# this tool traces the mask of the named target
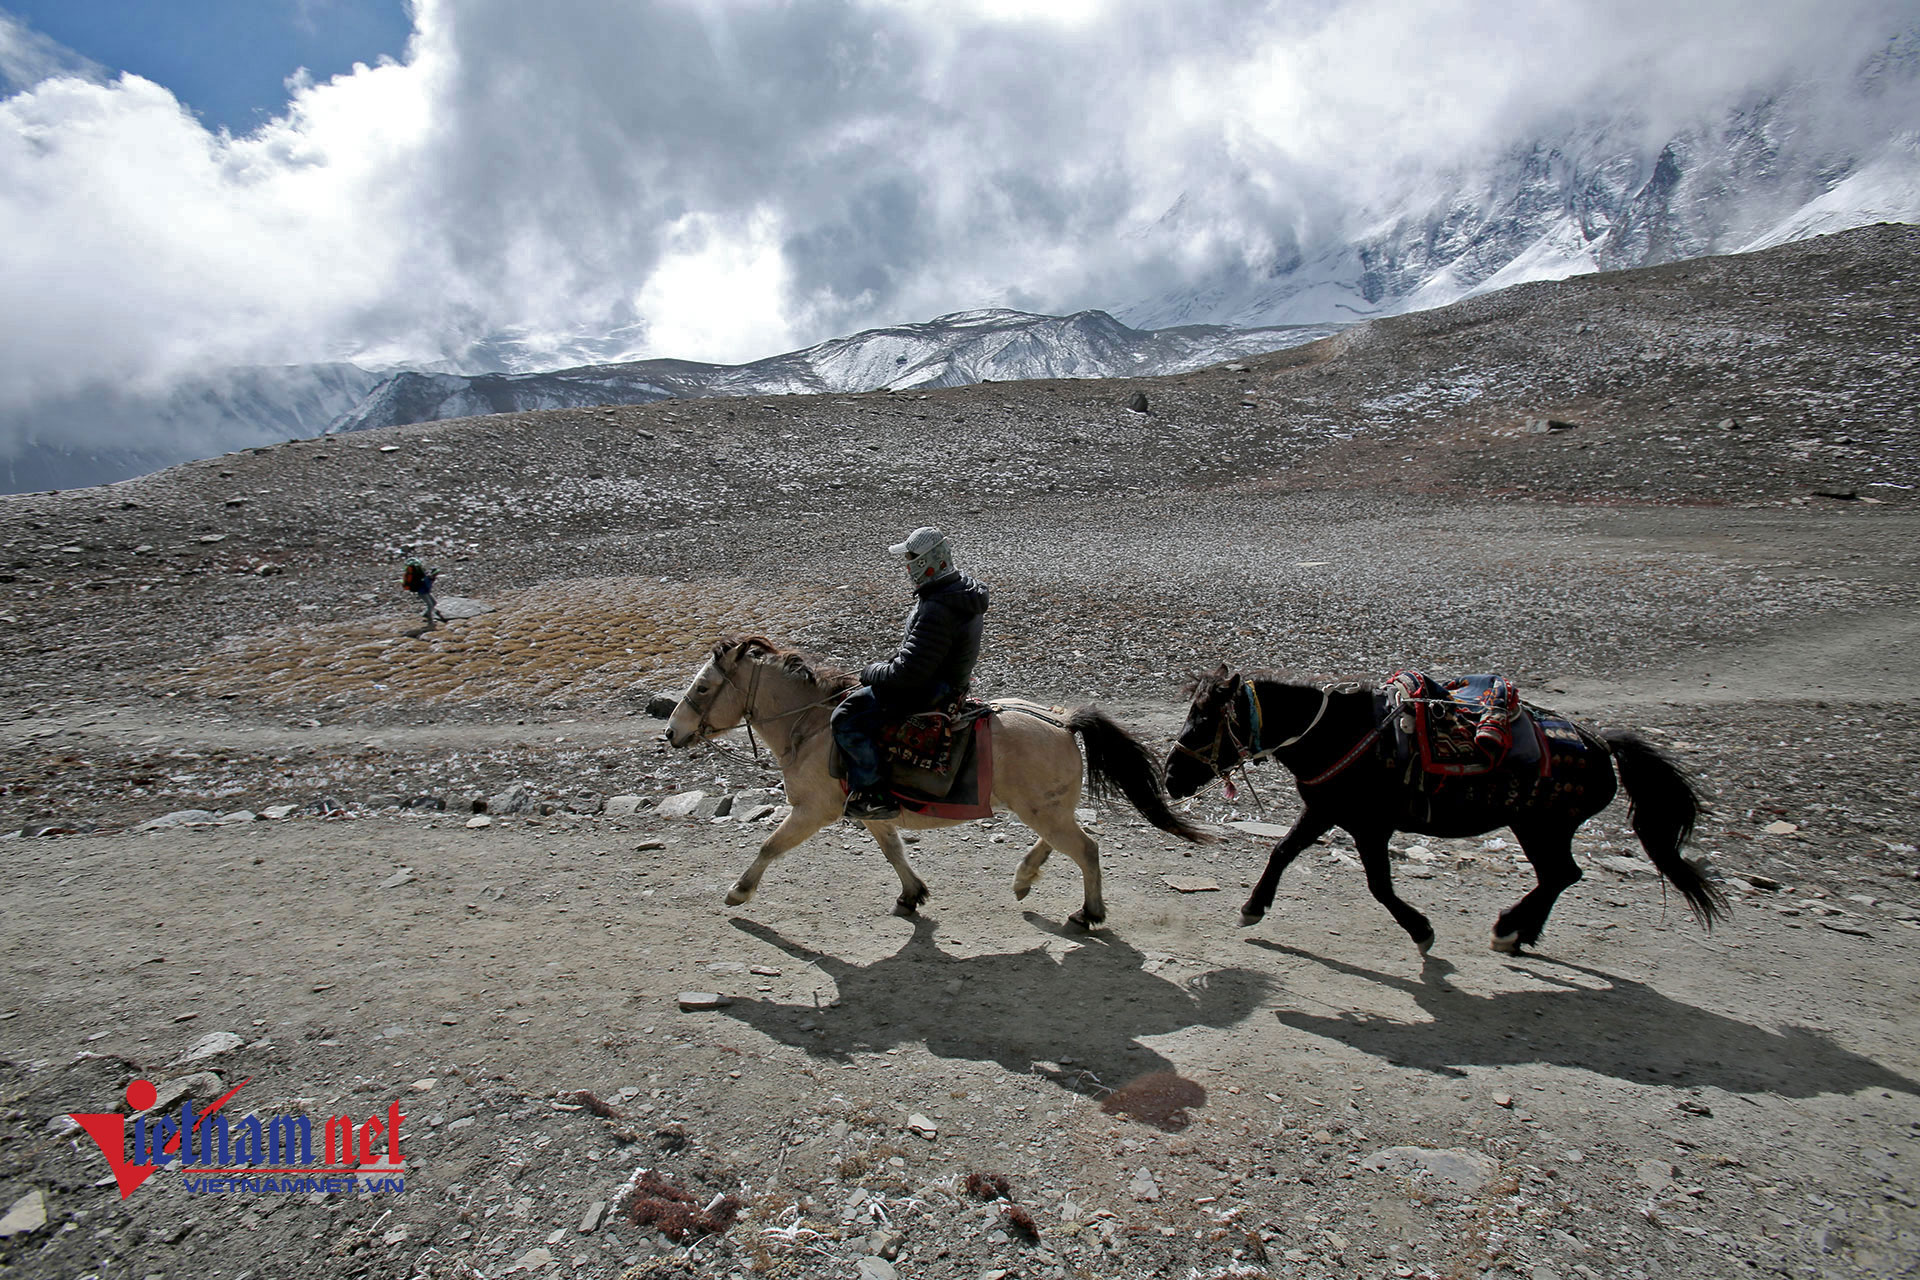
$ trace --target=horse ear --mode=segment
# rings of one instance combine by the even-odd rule
[[[1231,673],[1228,665],[1224,661],[1219,663],[1211,674],[1211,678],[1216,682],[1225,682]]]

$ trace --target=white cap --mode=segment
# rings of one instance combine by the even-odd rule
[[[905,541],[888,547],[890,554],[918,556],[935,547],[945,540],[944,535],[935,527],[920,527],[911,532]]]

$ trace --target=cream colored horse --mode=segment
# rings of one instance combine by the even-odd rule
[[[1062,715],[1029,701],[997,699],[993,727],[992,805],[1010,811],[1039,835],[1015,871],[1014,897],[1025,898],[1054,848],[1072,858],[1083,874],[1084,902],[1069,922],[1088,929],[1105,921],[1097,843],[1078,825],[1074,813],[1081,794],[1083,767],[1097,795],[1123,797],[1157,828],[1198,843],[1213,837],[1171,810],[1160,784],[1157,763],[1146,747],[1098,710],[1086,706]],[[680,749],[745,723],[755,729],[780,764],[792,811],[769,836],[725,898],[729,906],[748,902],[771,863],[843,815],[845,793],[829,771],[831,709],[858,681],[851,675],[810,665],[805,659],[760,637],[723,639],[697,674],[670,719],[665,738]],[[896,820],[863,822],[902,882],[894,914],[911,917],[930,894],[908,861],[899,830],[945,827],[956,822],[904,812]]]

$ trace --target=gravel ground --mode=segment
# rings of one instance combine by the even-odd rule
[[[103,489],[0,499],[0,632],[14,677],[0,691],[9,877],[1,920],[0,1274],[28,1276],[539,1275],[1554,1277],[1914,1275],[1920,1242],[1912,1166],[1920,1151],[1912,645],[1920,625],[1915,372],[1920,227],[1878,227],[1776,251],[1524,288],[1176,379],[988,385],[933,393],[689,402],[430,424],[236,454]],[[1650,875],[1616,806],[1580,833],[1586,880],[1563,899],[1537,957],[1487,953],[1490,920],[1532,881],[1505,839],[1395,840],[1404,894],[1434,917],[1442,941],[1425,963],[1366,893],[1349,845],[1334,837],[1290,871],[1268,922],[1243,932],[1233,912],[1268,840],[1179,848],[1124,810],[1099,813],[1110,927],[1089,937],[1062,928],[1080,890],[1061,865],[1016,909],[1002,882],[1029,838],[1011,818],[923,835],[909,849],[937,895],[917,922],[888,917],[895,880],[857,828],[831,828],[781,863],[745,909],[720,903],[768,821],[746,819],[778,777],[737,749],[670,753],[645,703],[682,685],[718,634],[757,630],[851,666],[888,649],[907,601],[881,548],[931,521],[995,592],[982,689],[1105,706],[1158,745],[1179,725],[1183,675],[1220,661],[1375,680],[1399,666],[1510,672],[1532,701],[1649,735],[1698,773],[1715,799],[1696,841],[1736,898],[1733,922],[1706,936]],[[96,1147],[59,1117],[115,1111],[135,1078],[262,1117],[403,1114],[399,1192],[196,1193],[174,1172],[120,1200]],[[487,611],[425,633],[395,584],[405,543]],[[706,1206],[735,1195],[739,1220],[675,1239],[630,1215],[673,1205],[649,1170]],[[1207,820],[1288,822],[1297,802],[1269,773],[1264,812],[1198,800]],[[653,808],[693,789],[710,795],[689,820]],[[688,989],[731,1002],[685,1012]]]

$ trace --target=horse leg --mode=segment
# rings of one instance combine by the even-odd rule
[[[1299,816],[1292,828],[1274,848],[1260,877],[1242,908],[1241,923],[1244,927],[1257,924],[1271,908],[1282,873],[1300,853],[1333,827],[1333,821],[1317,812],[1309,805]]]
[[[893,823],[882,821],[870,821],[863,824],[879,845],[884,855],[899,877],[902,889],[893,912],[895,916],[912,917],[930,896],[927,886],[922,882],[906,857],[904,843],[897,827]]]
[[[1355,839],[1365,873],[1369,890],[1376,900],[1385,906],[1412,939],[1423,956],[1427,954],[1435,939],[1435,933],[1428,918],[1397,895],[1393,883],[1387,833],[1369,833]]]
[[[742,906],[753,897],[767,868],[778,858],[810,837],[834,819],[837,814],[796,807],[762,844],[755,858],[746,871],[741,874],[726,896],[725,901],[728,906]]]
[[[1037,840],[1018,865],[1014,881],[1014,892],[1017,900],[1024,900],[1039,877],[1053,847],[1044,837]]]
[[[1514,832],[1535,872],[1537,885],[1496,919],[1490,950],[1517,955],[1523,947],[1535,945],[1543,931],[1549,914],[1559,895],[1583,877],[1571,854],[1572,828],[1515,828]]]
[[[1089,930],[1103,923],[1106,917],[1104,905],[1098,843],[1078,825],[1069,806],[1062,817],[1049,815],[1045,826],[1037,826],[1032,818],[1023,818],[1041,834],[1034,849],[1043,850],[1049,847],[1060,850],[1078,864],[1083,880],[1083,907],[1068,917],[1068,924]],[[1035,856],[1031,851],[1022,862],[1022,870]],[[1035,863],[1035,876],[1039,872]]]

